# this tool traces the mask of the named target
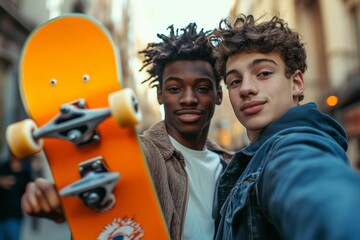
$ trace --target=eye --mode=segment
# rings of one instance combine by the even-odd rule
[[[82,81],[84,82],[88,82],[90,80],[90,76],[88,74],[84,74],[82,77]]]
[[[227,86],[230,87],[235,87],[241,84],[241,80],[239,79],[234,79],[232,80],[228,80],[228,82]]]
[[[210,88],[211,87],[205,86],[201,86],[197,88],[197,91],[201,93],[205,93],[209,92]]]
[[[57,80],[54,78],[53,77],[50,81],[50,85],[53,86],[57,85]]]
[[[174,86],[170,87],[168,87],[167,90],[171,93],[177,93],[181,91],[182,90],[178,87]]]
[[[264,78],[269,76],[273,73],[269,71],[263,71],[259,73],[258,76]]]

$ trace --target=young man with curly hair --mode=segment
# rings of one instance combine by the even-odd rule
[[[343,128],[331,117],[319,111],[315,103],[299,104],[304,96],[304,73],[306,69],[306,51],[298,33],[290,29],[284,20],[276,16],[268,21],[255,20],[252,15],[239,15],[233,22],[229,19],[222,20],[209,41],[216,43],[217,63],[217,70],[222,75],[227,86],[232,107],[239,121],[245,126],[250,144],[235,154],[231,162],[219,179],[218,200],[221,207],[218,214],[219,223],[216,239],[304,239],[309,240],[358,239],[360,235],[359,223],[360,219],[360,175],[351,168],[346,154],[347,146],[347,137]]]
[[[218,177],[224,168],[224,164],[230,160],[231,153],[223,149],[208,139],[208,134],[212,117],[216,106],[222,102],[222,93],[219,76],[215,71],[215,59],[212,48],[207,41],[209,33],[202,30],[198,31],[195,22],[180,30],[170,26],[170,35],[157,34],[162,41],[158,43],[151,43],[141,52],[145,57],[143,68],[147,68],[150,77],[144,81],[157,88],[157,97],[159,104],[164,104],[165,120],[157,123],[140,136],[140,140],[159,198],[171,239],[213,239],[215,230],[214,231],[213,207],[215,187]],[[40,179],[29,185],[22,201],[23,210],[30,215],[49,218],[61,222],[64,218],[57,192],[52,183],[43,179]]]

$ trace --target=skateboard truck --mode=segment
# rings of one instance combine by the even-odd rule
[[[79,146],[89,143],[99,141],[101,136],[95,131],[96,126],[102,121],[111,115],[109,108],[93,109],[86,109],[86,103],[84,99],[81,99],[70,103],[65,104],[60,107],[60,113],[55,117],[48,123],[41,128],[34,130],[33,135],[35,139],[46,137],[50,137],[61,138],[72,142]]]
[[[103,157],[97,157],[81,163],[80,163],[79,167],[79,171],[82,178],[79,180],[67,186],[60,191],[60,195],[62,196],[79,197],[85,204],[91,208],[101,211],[105,211],[111,208],[115,204],[115,200],[112,192],[117,182],[120,177],[120,173],[109,172],[103,162]]]
[[[96,128],[99,123],[111,116],[118,126],[124,128],[133,126],[139,123],[142,117],[136,96],[132,90],[128,88],[113,92],[108,95],[109,108],[86,109],[85,99],[81,99],[76,101],[61,105],[59,114],[58,114],[42,127],[38,128],[34,120],[30,119],[26,119],[13,124],[9,125],[6,131],[6,138],[11,152],[18,158],[23,158],[37,153],[41,151],[43,146],[42,138],[48,137],[64,139],[73,143],[78,147],[91,143],[101,141],[100,136]]]

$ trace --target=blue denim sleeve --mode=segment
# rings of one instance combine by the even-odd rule
[[[266,157],[266,164],[258,185],[259,198],[260,204],[268,218],[277,228],[284,239],[330,240],[334,239],[360,239],[360,174],[350,167],[344,150],[331,138],[327,136],[315,136],[311,134],[300,134],[281,138],[274,143],[270,152]]]

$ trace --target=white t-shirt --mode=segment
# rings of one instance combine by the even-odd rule
[[[184,239],[201,240],[213,239],[215,232],[214,219],[212,218],[212,214],[215,188],[217,180],[218,179],[223,168],[218,154],[206,149],[200,151],[187,148],[182,145],[170,136],[169,135],[172,145],[183,154],[185,160],[186,166],[185,168],[188,176],[189,184],[189,196],[184,227]]]

